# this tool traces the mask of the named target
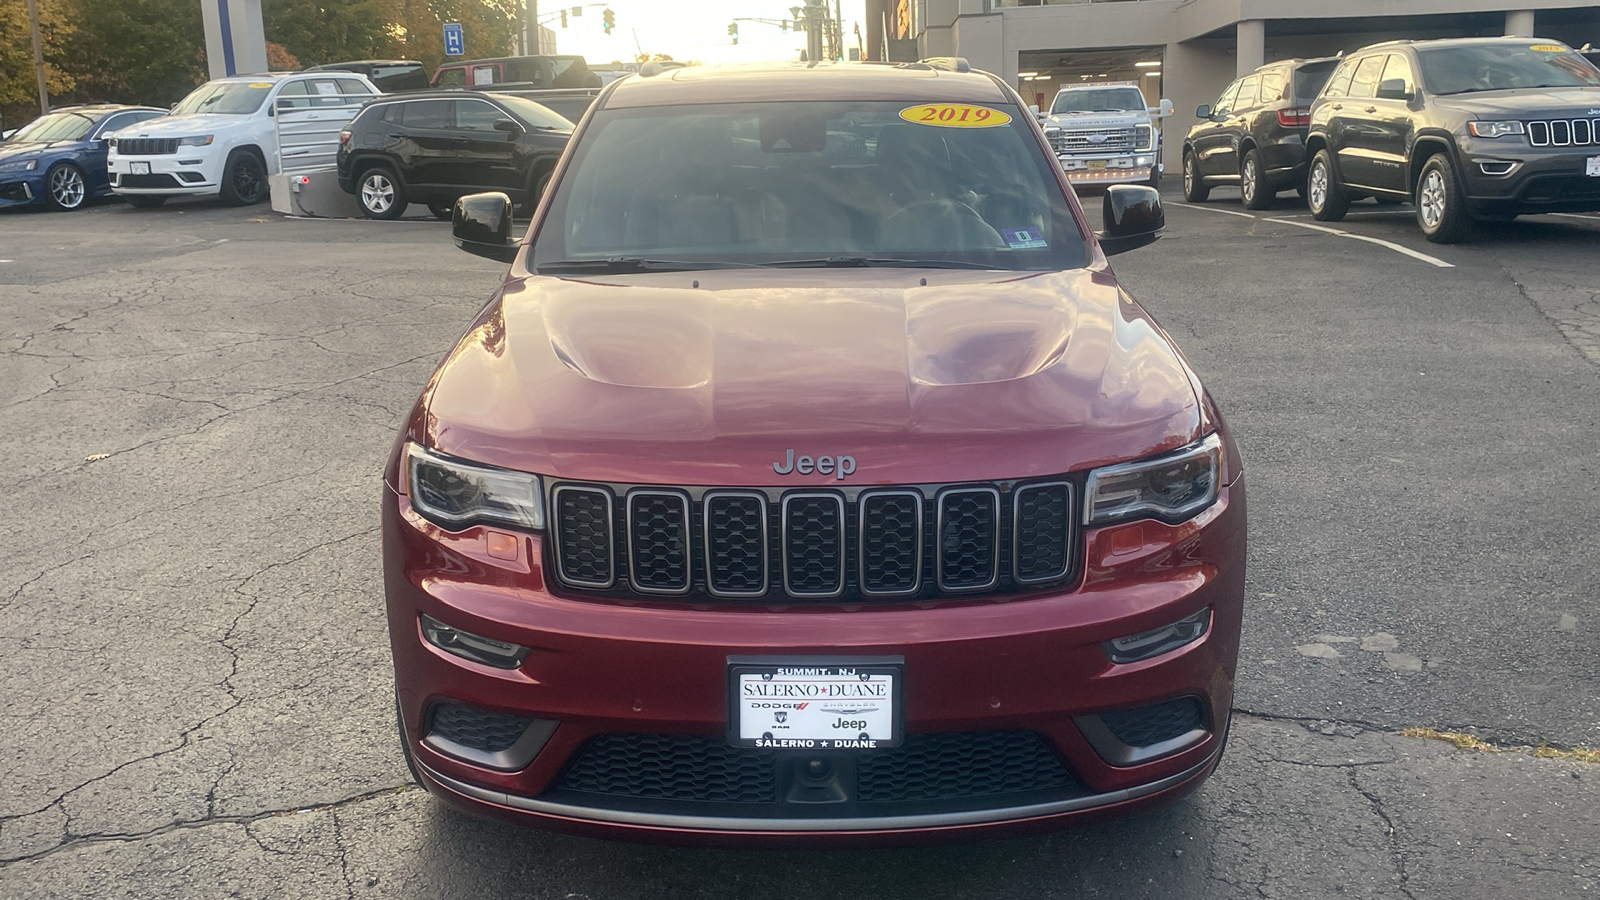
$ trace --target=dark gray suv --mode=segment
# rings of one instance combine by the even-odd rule
[[[1327,222],[1342,219],[1351,201],[1363,197],[1414,202],[1419,226],[1430,242],[1453,243],[1467,238],[1474,219],[1508,220],[1525,213],[1600,211],[1600,69],[1562,43],[1538,38],[1477,38],[1377,44],[1360,50],[1340,63],[1313,107],[1307,145],[1311,160],[1307,181],[1307,200],[1314,217]]]

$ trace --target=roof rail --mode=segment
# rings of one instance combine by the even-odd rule
[[[962,57],[932,57],[919,60],[919,64],[927,66],[931,68],[962,73],[967,73],[971,71],[971,67],[967,59]]]

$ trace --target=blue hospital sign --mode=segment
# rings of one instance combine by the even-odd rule
[[[446,55],[451,56],[464,55],[464,38],[462,25],[458,23],[446,23],[443,28],[445,51]]]

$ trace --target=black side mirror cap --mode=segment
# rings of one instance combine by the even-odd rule
[[[1389,79],[1381,82],[1376,93],[1376,99],[1398,100],[1409,101],[1414,98],[1414,93],[1407,90],[1403,79]]]
[[[455,202],[452,214],[452,234],[457,246],[464,251],[501,262],[510,263],[515,259],[520,246],[511,238],[513,205],[508,195],[499,192],[488,192],[463,196]]]
[[[1132,185],[1113,185],[1107,189],[1103,202],[1103,231],[1096,235],[1102,250],[1108,257],[1151,244],[1161,237],[1165,227],[1164,212],[1158,191],[1151,187]]]
[[[1207,119],[1211,118],[1212,112],[1212,107],[1208,104],[1203,104],[1196,108],[1196,117],[1200,119]]]
[[[511,133],[513,134],[522,132],[522,127],[512,119],[508,118],[500,118],[495,121],[493,128],[498,132]]]

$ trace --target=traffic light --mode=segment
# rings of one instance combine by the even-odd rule
[[[609,8],[604,8],[602,15],[602,23],[605,34],[610,34],[615,25],[615,13]]]
[[[780,31],[787,34],[788,28],[788,21],[783,19],[780,23]]]
[[[564,8],[560,13],[560,27],[564,29],[568,27],[568,13]]]
[[[729,23],[727,31],[730,36],[731,36],[733,45],[737,45],[739,32],[737,23]]]

